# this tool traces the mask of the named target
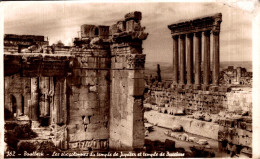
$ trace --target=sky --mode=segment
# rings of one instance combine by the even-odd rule
[[[4,34],[11,34],[43,35],[49,38],[50,44],[55,43],[59,40],[68,45],[72,43],[72,39],[78,36],[81,24],[107,25],[111,25],[124,18],[125,13],[136,11],[142,11],[142,19],[141,24],[146,27],[145,31],[149,33],[148,37],[143,43],[143,53],[146,54],[146,60],[153,62],[172,62],[172,40],[170,32],[167,26],[181,20],[193,19],[197,17],[205,16],[217,13],[222,13],[222,19],[220,37],[220,61],[252,61],[252,22],[253,14],[237,7],[233,7],[227,4],[207,2],[201,3],[188,2],[184,3],[176,2],[160,2],[138,3],[101,3],[69,2],[34,2],[5,2],[4,19]]]

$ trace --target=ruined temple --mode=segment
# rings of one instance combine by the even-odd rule
[[[168,26],[170,30],[173,41],[173,74],[172,81],[162,81],[147,79],[145,102],[147,107],[153,110],[145,112],[145,118],[151,123],[170,129],[179,125],[188,133],[199,135],[219,141],[219,150],[238,154],[243,153],[252,155],[252,87],[251,85],[252,75],[240,67],[236,69],[230,68],[224,70],[220,73],[220,63],[219,40],[222,17],[221,12],[210,16],[202,17],[190,20],[179,21]]]
[[[74,38],[74,46],[54,45],[50,46],[48,41],[44,36],[28,35],[18,35],[8,34],[4,36],[4,61],[5,99],[4,104],[6,121],[21,118],[26,115],[32,122],[32,129],[39,132],[49,131],[49,135],[43,134],[52,140],[56,146],[62,149],[99,150],[131,150],[142,149],[144,144],[143,103],[144,81],[144,71],[145,55],[142,51],[142,41],[146,39],[148,34],[144,32],[144,27],[141,26],[141,22],[142,16],[141,12],[133,12],[125,15],[124,19],[117,22],[113,26],[93,25],[85,24],[81,26],[81,38]]]
[[[220,76],[220,83],[224,85],[237,85],[252,86],[252,72],[248,72],[246,68],[239,67],[235,68],[232,66],[228,66],[228,68],[222,70]]]

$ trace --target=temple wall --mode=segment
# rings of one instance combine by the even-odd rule
[[[110,123],[110,129],[109,146],[111,150],[131,150],[142,149],[144,145],[144,135],[143,112],[144,77],[144,70],[145,56],[142,52],[142,40],[145,40],[148,34],[143,32],[144,28],[141,27],[140,21],[142,17],[140,12],[133,12],[125,15],[125,20],[118,22],[110,27],[110,33],[112,34],[111,57],[111,74],[110,76],[111,80]]]
[[[9,110],[11,112],[16,113],[16,115],[21,114],[22,112],[22,104],[24,108],[23,113],[26,115],[28,115],[29,108],[28,101],[30,99],[31,95],[31,91],[30,78],[28,77],[20,77],[19,73],[14,75],[10,76],[6,76],[4,77],[5,83],[4,92],[5,90],[4,98],[5,102],[5,109]],[[12,107],[12,106],[14,103],[12,101],[12,95],[15,99],[15,100],[17,108],[16,107],[17,111],[15,112],[13,112]]]
[[[147,98],[147,102],[155,102],[157,105],[162,106],[162,111],[167,110],[167,113],[174,114],[178,110],[182,110],[184,109],[187,114],[198,111],[201,111],[209,113],[216,114],[222,111],[237,112],[248,111],[250,115],[252,112],[252,90],[249,88],[244,88],[239,89],[235,88],[229,89],[231,88],[223,87],[224,88],[219,87],[218,91],[205,91],[201,90],[183,89],[174,90],[169,88],[168,89],[162,88],[151,88],[151,96]]]
[[[68,134],[69,148],[78,148],[88,150],[88,148],[97,149],[101,149],[108,148],[109,128],[109,122],[108,124],[109,115],[110,95],[109,97],[110,91],[110,69],[109,71],[110,65],[109,50],[105,49],[79,49],[73,48],[71,54],[76,56],[75,57],[73,65],[72,75],[67,78],[67,83],[69,95],[68,100],[68,106],[69,114],[67,126],[68,128]]]
[[[140,23],[142,17],[141,12],[133,12],[125,15],[125,21],[119,21],[111,27],[107,26],[81,25],[81,38],[74,38],[74,46],[66,46],[55,44],[51,46],[47,46],[48,42],[44,41],[44,36],[31,36],[5,35],[5,81],[6,106],[9,110],[10,101],[8,97],[12,92],[8,90],[14,90],[21,94],[28,93],[30,99],[24,99],[29,103],[28,116],[33,121],[32,126],[34,129],[49,128],[52,140],[57,147],[61,149],[79,149],[83,150],[108,149],[124,150],[129,149],[142,149],[144,144],[143,104],[144,84],[144,70],[145,56],[142,52],[142,41],[145,40],[148,34],[143,32],[144,30]],[[17,101],[20,105],[20,95]],[[15,80],[9,79],[15,76]]]

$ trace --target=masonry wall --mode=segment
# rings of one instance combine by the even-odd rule
[[[88,150],[89,148],[96,149],[104,149],[108,148],[109,129],[109,125],[108,121],[109,117],[110,93],[110,65],[109,50],[104,48],[102,49],[91,49],[73,48],[71,54],[76,56],[75,57],[73,64],[72,76],[67,79],[67,83],[69,95],[68,104],[69,115],[68,120],[68,134],[69,148],[78,148]]]
[[[31,97],[31,89],[30,78],[28,77],[20,77],[20,74],[16,74],[11,76],[6,76],[4,77],[5,83],[4,92],[5,90],[4,98],[5,102],[5,109],[6,109],[11,113],[17,113],[15,114],[17,115],[24,114],[28,115],[29,111],[29,108],[28,101]],[[13,108],[12,107],[16,102],[16,112],[14,112]],[[22,113],[22,104],[24,108]],[[12,97],[14,101],[12,101]]]
[[[110,33],[112,34],[111,55],[111,74],[110,76],[111,80],[110,123],[110,129],[109,146],[111,150],[131,150],[142,149],[144,145],[143,103],[144,85],[144,70],[145,56],[142,52],[142,41],[145,40],[148,34],[144,32],[140,22],[142,16],[140,12],[133,12],[125,15],[124,20],[118,22],[110,27]]]
[[[144,81],[144,71],[145,55],[142,54],[142,40],[145,40],[148,34],[143,32],[144,28],[140,24],[141,16],[141,12],[134,12],[125,15],[125,20],[118,22],[109,29],[109,26],[82,25],[81,28],[82,33],[80,38],[75,38],[74,42],[74,46],[59,46],[57,45],[47,46],[48,42],[44,42],[44,37],[40,36],[16,36],[7,35],[5,41],[5,77],[7,82],[5,82],[6,106],[9,110],[10,101],[8,95],[20,93],[26,95],[31,95],[24,100],[30,105],[28,111],[29,117],[33,122],[33,127],[40,126],[42,120],[48,119],[47,127],[49,127],[52,135],[52,140],[56,146],[62,149],[70,149],[91,150],[100,149],[104,150],[108,149],[125,150],[142,149],[144,144],[143,105]],[[15,41],[14,49],[10,48],[12,41]],[[36,43],[27,43],[27,39]],[[16,96],[20,105],[20,97]],[[21,92],[12,92],[13,89]]]
[[[175,88],[154,87],[150,87],[150,92],[151,96],[147,98],[147,101],[153,102],[162,107],[162,111],[165,111],[170,114],[174,114],[179,110],[185,110],[185,113],[190,114],[197,111],[201,111],[209,113],[216,114],[222,111],[236,112],[249,111],[250,115],[252,112],[252,92],[250,88],[231,88],[225,87],[213,88],[206,91],[206,90],[183,89],[179,88],[173,89]]]

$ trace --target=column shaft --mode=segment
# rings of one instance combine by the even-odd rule
[[[179,50],[180,58],[180,79],[179,84],[185,84],[185,69],[186,71],[185,66],[185,62],[186,62],[185,58],[186,60],[185,55],[185,35],[181,35],[180,38],[180,46]]]
[[[66,79],[61,77],[56,77],[55,91],[54,96],[54,108],[56,120],[55,120],[57,124],[62,124],[66,123],[67,116],[66,111],[67,111],[66,96]]]
[[[219,48],[219,32],[213,32],[213,80],[212,80],[214,85],[218,85],[219,83],[219,71],[220,63]]]
[[[206,31],[203,33],[204,39],[204,57],[203,62],[204,62],[203,66],[204,64],[203,73],[203,84],[205,85],[209,85],[210,77],[210,31]]]
[[[39,87],[41,94],[39,105],[40,109],[40,116],[43,117],[49,116],[49,114],[50,108],[49,110],[50,105],[48,100],[49,86],[50,88],[49,83],[49,77],[40,77],[39,80]]]
[[[32,120],[36,121],[37,119],[38,121],[38,107],[39,103],[38,96],[38,79],[37,77],[33,77],[32,79],[31,77],[31,96],[30,109],[30,113],[29,113]]]
[[[177,84],[178,82],[178,70],[179,70],[178,66],[179,62],[178,49],[178,36],[173,36],[173,84]]]
[[[195,32],[194,46],[195,44],[195,84],[199,85],[200,83],[201,85],[201,52],[202,54],[201,49],[201,32],[197,32],[196,34]]]
[[[17,94],[16,96],[17,108],[17,113],[16,111],[17,115],[16,113],[17,117],[21,115],[22,113],[22,95],[21,94]]]
[[[186,48],[187,46],[186,50],[187,58],[187,84],[192,84],[193,80],[193,34],[188,34],[187,37],[187,43]]]

